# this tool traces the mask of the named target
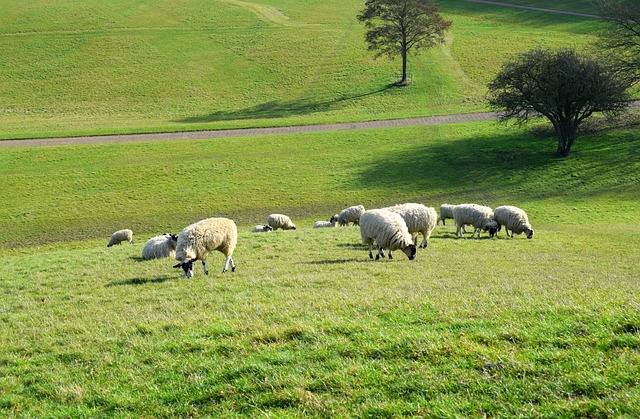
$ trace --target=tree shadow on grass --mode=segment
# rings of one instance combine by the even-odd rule
[[[149,283],[162,283],[170,280],[178,278],[174,276],[163,276],[165,277],[153,278],[133,278],[121,281],[113,281],[105,285],[105,287],[119,286],[142,285]]]
[[[389,84],[375,91],[358,94],[346,95],[330,100],[320,100],[312,98],[304,98],[285,101],[280,101],[274,100],[243,109],[231,111],[220,111],[205,115],[190,117],[178,120],[175,122],[186,123],[204,123],[222,121],[256,119],[276,119],[325,112],[343,108],[348,102],[361,99],[367,97],[382,94],[391,89],[398,88],[395,84]]]

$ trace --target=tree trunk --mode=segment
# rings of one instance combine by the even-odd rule
[[[402,78],[398,83],[400,85],[407,85],[407,51],[406,47],[402,47]]]
[[[558,142],[557,150],[556,155],[560,157],[568,157],[575,138],[576,133],[577,129],[577,125],[571,121],[564,121],[554,122],[554,127]]]

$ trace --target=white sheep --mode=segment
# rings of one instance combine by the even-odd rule
[[[257,225],[250,231],[253,233],[258,233],[269,232],[273,230],[273,229],[271,226],[267,225]]]
[[[268,223],[267,224],[272,227],[274,231],[280,228],[284,230],[295,230],[296,226],[293,223],[289,217],[283,214],[270,214],[267,219]]]
[[[175,234],[165,233],[162,235],[153,237],[147,241],[142,250],[142,260],[148,260],[164,258],[169,258],[175,254],[178,236]]]
[[[526,212],[520,208],[513,206],[500,206],[494,209],[494,218],[498,225],[498,232],[504,224],[508,238],[509,237],[514,237],[514,233],[519,234],[524,233],[528,239],[532,239],[534,232],[528,219]],[[508,234],[511,229],[511,235]]]
[[[436,225],[438,216],[434,208],[424,206],[426,205],[415,203],[405,203],[385,208],[383,208],[396,213],[402,217],[406,224],[409,232],[412,236],[415,244],[417,245],[417,238],[419,233],[423,235],[423,240],[419,247],[422,248],[426,248],[428,244],[428,240]]]
[[[132,230],[128,229],[123,229],[117,231],[112,234],[108,243],[107,247],[110,247],[114,245],[120,245],[122,241],[127,241],[133,245],[133,234]]]
[[[336,215],[332,216],[330,221],[322,221],[324,220],[317,221],[313,224],[312,228],[316,229],[317,228],[331,228],[336,227],[336,221],[334,217],[337,217],[335,216]]]
[[[226,218],[208,218],[185,227],[178,236],[175,259],[181,261],[173,267],[176,268],[182,267],[187,278],[193,278],[193,263],[197,260],[201,260],[203,265],[205,275],[208,275],[208,268],[206,262],[209,252],[217,250],[224,254],[226,257],[222,272],[226,272],[230,263],[232,271],[235,271],[236,266],[232,258],[232,255],[237,243],[237,227],[234,221]]]
[[[349,223],[353,223],[354,226],[359,224],[360,218],[365,211],[364,205],[355,205],[342,210],[339,214],[334,215],[330,220],[337,222],[339,226],[348,226]]]
[[[383,249],[387,248],[389,251],[389,258],[392,259],[392,251],[400,249],[405,253],[410,261],[416,258],[416,247],[413,243],[413,239],[407,228],[406,224],[399,214],[383,209],[375,209],[364,212],[360,218],[360,227],[362,243],[369,246],[369,257],[373,259],[372,248],[374,241],[378,247],[378,252],[376,256],[376,260],[385,255]]]
[[[457,235],[461,238],[464,225],[471,225],[475,228],[471,238],[473,238],[477,232],[480,238],[480,231],[488,231],[491,238],[497,233],[498,225],[494,219],[493,210],[488,207],[475,204],[461,204],[454,206],[453,211],[454,219],[457,230]]]
[[[437,220],[438,224],[441,220],[444,226],[445,224],[446,226],[445,220],[448,219],[453,219],[453,207],[455,207],[455,205],[447,204],[442,204],[439,208],[440,214]]]

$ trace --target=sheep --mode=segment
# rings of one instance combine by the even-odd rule
[[[441,204],[439,210],[440,210],[440,214],[437,220],[437,225],[441,220],[444,226],[445,224],[446,226],[445,220],[448,219],[453,219],[453,207],[456,205],[446,204]]]
[[[336,227],[336,220],[337,214],[333,216],[332,216],[330,220],[331,221],[326,221],[320,220],[322,221],[317,221],[314,223],[312,228],[316,229],[317,228],[331,228]]]
[[[385,208],[383,208],[398,214],[402,217],[406,224],[409,232],[412,236],[415,244],[417,245],[418,232],[424,236],[419,248],[426,248],[432,232],[436,225],[438,216],[434,208],[426,206],[422,204],[412,203],[407,203]]]
[[[128,229],[123,229],[117,231],[112,234],[108,243],[106,247],[110,247],[114,245],[120,245],[122,241],[127,241],[132,244],[134,243],[133,238],[133,234],[132,230]]]
[[[169,233],[165,233],[162,235],[153,237],[147,241],[142,250],[142,260],[148,260],[172,257],[175,253],[178,235]]]
[[[534,232],[528,220],[528,217],[525,211],[515,206],[500,206],[494,209],[494,218],[498,225],[498,232],[504,224],[508,238],[509,237],[514,237],[514,234],[520,234],[524,232],[528,239],[532,239]],[[509,235],[509,230],[511,230],[511,235]]]
[[[222,272],[226,273],[229,265],[234,272],[236,267],[232,255],[237,243],[237,227],[234,221],[226,218],[208,218],[185,227],[178,236],[175,259],[181,262],[173,266],[176,268],[182,268],[186,277],[193,278],[193,263],[197,260],[201,260],[203,265],[205,275],[208,275],[208,268],[206,262],[209,252],[217,250],[224,254],[226,257]]]
[[[498,225],[494,219],[493,210],[488,207],[475,204],[461,204],[455,206],[453,209],[454,219],[457,230],[458,237],[462,237],[462,231],[465,224],[471,225],[475,228],[471,238],[473,238],[477,232],[480,238],[480,231],[488,231],[491,238],[497,233]]]
[[[271,226],[267,225],[257,225],[250,231],[253,233],[260,233],[272,231],[273,229]]]
[[[331,219],[331,221],[336,221],[339,226],[348,226],[352,222],[354,226],[359,225],[359,220],[362,215],[365,211],[364,205],[355,205],[342,210],[339,214],[334,215]]]
[[[360,227],[362,243],[369,246],[369,257],[373,260],[372,248],[374,240],[378,247],[378,252],[375,259],[378,260],[380,256],[384,257],[384,248],[389,249],[389,259],[392,259],[392,251],[400,249],[405,253],[410,261],[416,258],[416,247],[413,243],[413,239],[407,228],[406,224],[399,214],[383,209],[375,209],[364,212],[360,218]]]
[[[281,214],[270,214],[267,220],[269,226],[273,228],[274,231],[280,228],[284,230],[295,230],[296,227],[288,216]]]

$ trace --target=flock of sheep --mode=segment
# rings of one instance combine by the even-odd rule
[[[389,207],[367,210],[361,205],[352,206],[331,217],[329,221],[317,221],[312,228],[322,228],[353,225],[360,227],[362,243],[369,246],[369,257],[373,259],[373,245],[377,246],[376,260],[385,256],[385,248],[391,260],[393,251],[400,250],[411,260],[416,259],[418,236],[423,235],[419,247],[426,248],[432,232],[440,221],[445,225],[445,219],[454,219],[457,237],[462,237],[466,226],[472,226],[474,230],[471,237],[484,231],[489,232],[489,237],[494,237],[504,225],[508,237],[524,233],[528,239],[532,239],[534,233],[525,211],[515,206],[500,206],[493,210],[489,207],[477,204],[441,205],[439,217],[434,208],[416,203],[406,203]],[[229,267],[234,271],[236,267],[232,257],[237,241],[237,226],[233,220],[225,218],[208,218],[185,227],[178,235],[167,233],[149,239],[142,250],[142,259],[147,260],[174,256],[180,262],[173,267],[182,268],[186,277],[193,278],[193,263],[199,260],[202,262],[205,274],[209,274],[206,260],[209,252],[218,251],[226,256],[222,272],[225,273]],[[295,230],[296,226],[289,217],[283,214],[270,214],[267,219],[267,224],[257,226],[252,229],[252,233],[262,233],[278,230]],[[129,228],[112,233],[107,248],[125,241],[133,243],[133,232]]]

